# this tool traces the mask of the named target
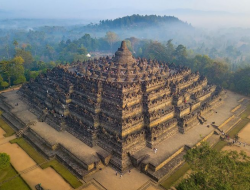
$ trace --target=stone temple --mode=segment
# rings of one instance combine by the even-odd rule
[[[33,111],[38,117],[40,121],[45,122],[58,131],[67,131],[90,147],[98,147],[99,152],[97,154],[105,165],[110,165],[120,171],[125,171],[132,166],[138,167],[145,173],[155,172],[162,166],[156,166],[147,162],[148,157],[147,150],[156,148],[160,143],[177,134],[184,134],[196,123],[205,121],[204,115],[215,105],[221,102],[222,89],[213,85],[208,85],[206,77],[200,76],[198,72],[194,73],[188,68],[151,60],[147,60],[142,58],[135,59],[123,41],[113,57],[104,57],[97,59],[74,63],[70,65],[60,65],[51,70],[48,70],[45,74],[41,74],[34,80],[22,86],[19,93],[23,100],[31,106]],[[169,160],[178,154],[183,153],[184,149],[181,150],[169,156]],[[72,170],[79,173],[73,165],[65,161],[69,165]],[[78,158],[71,156],[77,163],[80,162]],[[180,154],[180,160],[183,154]],[[164,165],[168,161],[164,161]]]

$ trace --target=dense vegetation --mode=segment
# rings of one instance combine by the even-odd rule
[[[177,190],[211,190],[215,189],[226,190],[237,190],[241,189],[248,190],[250,189],[250,157],[247,156],[245,152],[238,153],[235,151],[221,151],[221,152],[211,148],[207,143],[203,143],[200,147],[197,147],[193,149],[190,149],[184,157],[186,162],[191,166],[192,172],[187,179],[185,179],[177,186]]]
[[[250,67],[250,36],[245,33],[249,30],[233,30],[236,34],[229,39],[232,30],[219,32],[217,36],[202,34],[189,25],[174,17],[152,15],[148,16],[133,15],[112,20],[106,20],[102,21],[98,24],[90,24],[86,26],[64,27],[55,26],[53,27],[40,27],[33,30],[4,29],[0,30],[0,87],[5,88],[13,85],[22,83],[36,77],[39,73],[60,63],[64,64],[73,62],[78,60],[83,61],[87,59],[87,53],[96,56],[113,55],[125,35],[134,36],[125,38],[129,48],[133,53],[135,57],[142,57],[161,60],[170,63],[189,66],[193,71],[198,71],[203,75],[207,76],[209,82],[221,85],[225,88],[244,94],[250,95],[250,79],[249,75]],[[152,40],[137,37],[138,31],[142,35],[148,30],[152,31]],[[181,25],[185,34],[179,34],[175,36],[178,32],[174,26]],[[153,31],[156,30],[167,40],[156,41],[158,33]],[[99,31],[102,30],[103,36],[99,37],[95,37],[95,30]],[[169,34],[166,29],[175,34],[173,40],[169,40]],[[188,30],[192,31],[194,36],[189,35]],[[138,28],[137,32],[132,33],[130,32]],[[188,42],[182,38],[190,38]],[[178,45],[178,40],[184,42]],[[85,33],[87,30],[91,34]]]
[[[116,48],[111,48],[105,44],[105,36],[108,31],[116,33],[120,40],[128,38],[132,36],[140,40],[149,39],[156,40],[165,44],[169,39],[173,39],[174,46],[181,44],[192,50],[194,54],[208,55],[213,59],[227,59],[227,62],[231,65],[230,70],[235,71],[240,67],[249,65],[250,57],[250,29],[234,28],[215,30],[214,31],[197,29],[173,16],[164,16],[148,15],[144,16],[140,15],[133,15],[111,20],[103,20],[96,24],[92,23],[87,25],[59,26],[44,26],[36,27],[38,23],[31,24],[33,21],[29,21],[30,27],[26,22],[21,20],[15,21],[13,26],[12,20],[6,21],[0,21],[0,59],[11,59],[15,52],[15,47],[21,48],[22,47],[30,51],[35,59],[48,62],[58,60],[55,54],[59,54],[57,47],[60,42],[69,40],[72,42],[79,39],[86,34],[90,34],[93,39],[97,39],[100,43],[91,49],[86,47],[88,51],[114,52]],[[14,26],[20,26],[22,22],[24,22],[23,27],[13,29]],[[12,45],[15,40],[18,42],[17,46]],[[57,23],[61,25],[62,21]],[[10,25],[8,28],[8,22]]]
[[[172,44],[172,40],[169,40],[166,45],[160,44],[162,43],[152,41],[148,43],[143,46],[141,52],[142,57],[144,57],[152,59],[156,59],[179,65],[184,65],[190,67],[194,71],[199,71],[203,75],[207,77],[209,82],[215,84],[220,85],[225,88],[242,94],[249,95],[250,93],[250,68],[249,66],[236,70],[235,72],[231,71],[231,65],[225,60],[216,60],[212,59],[207,55],[199,55],[201,54],[193,55],[184,45],[179,45],[176,47]]]

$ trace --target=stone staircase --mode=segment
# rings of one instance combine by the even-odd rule
[[[130,156],[131,162],[134,167],[139,168],[139,167],[143,161],[149,158],[151,156],[147,154],[143,154],[141,155],[132,155]]]
[[[186,154],[186,151],[182,151],[182,152],[168,162],[159,169],[156,171],[153,170],[149,167],[146,174],[152,178],[153,179],[157,181],[158,181],[167,175],[169,175],[179,166],[184,162],[183,156]]]
[[[131,161],[135,167],[139,168],[141,171],[156,181],[160,181],[163,178],[169,175],[178,167],[184,162],[184,158],[183,157],[186,153],[186,151],[191,148],[189,147],[185,145],[186,146],[181,147],[173,153],[161,155],[157,156],[157,153],[151,156],[143,154],[136,154],[131,156]]]
[[[12,113],[10,112],[5,112],[2,114],[2,118],[9,124],[17,131],[19,131],[19,130],[24,128],[27,125],[23,122]]]
[[[28,125],[23,128],[17,131],[16,134],[17,137],[21,137],[24,133],[26,131],[30,128],[29,127]]]
[[[5,112],[10,111],[12,108],[13,110],[13,107],[7,103],[6,103],[5,99],[7,98],[5,97],[1,94],[0,95],[0,105],[1,109]]]
[[[46,145],[45,141],[43,141],[37,137],[29,130],[28,130],[23,134],[24,138],[28,140],[28,141],[34,148],[48,159],[51,159],[55,157],[56,152],[54,151]]]
[[[74,159],[69,155],[65,152],[61,150],[57,152],[56,157],[56,158],[72,172],[77,176],[77,177],[82,178],[90,173],[91,173],[97,169],[94,168],[88,171],[82,164]]]

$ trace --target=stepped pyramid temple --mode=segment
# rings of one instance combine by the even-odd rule
[[[39,130],[46,130],[42,127],[36,131],[31,128],[23,134],[34,146],[48,158],[56,157],[77,175],[82,177],[98,169],[99,165],[109,165],[121,172],[125,172],[133,166],[155,179],[159,179],[168,172],[183,162],[183,156],[189,147],[181,145],[173,151],[166,151],[166,155],[161,152],[159,147],[172,146],[169,139],[177,140],[186,134],[195,124],[205,122],[213,107],[221,103],[224,92],[220,87],[207,84],[207,79],[198,73],[192,73],[189,68],[141,58],[135,59],[123,41],[113,57],[104,57],[83,62],[77,62],[70,65],[60,65],[40,75],[34,80],[23,85],[18,92],[18,96],[29,106],[29,112],[36,116],[38,122],[55,129],[54,133],[50,132],[43,136],[39,135]],[[66,134],[83,146],[73,145],[72,150],[66,146],[74,141],[66,139]],[[63,141],[54,142],[61,134]],[[47,140],[45,136],[55,134]],[[73,148],[77,149],[74,154]]]

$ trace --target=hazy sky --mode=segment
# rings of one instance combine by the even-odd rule
[[[0,9],[8,10],[12,10],[33,11],[55,13],[59,12],[68,11],[72,13],[76,10],[77,11],[89,9],[103,9],[114,8],[133,7],[137,9],[146,10],[150,10],[179,9],[179,8],[184,9],[211,10],[221,11],[236,12],[250,12],[250,0],[125,0],[121,1],[117,0],[91,0],[93,1],[85,0],[0,0]]]
[[[190,23],[197,22],[197,11],[192,16],[192,11],[183,10],[183,13],[180,9],[186,9],[205,11],[218,11],[223,13],[214,13],[217,14],[229,14],[228,18],[236,17],[240,16],[244,18],[244,23],[250,22],[250,20],[244,15],[250,13],[250,0],[0,0],[0,11],[5,11],[13,13],[8,16],[13,17],[14,14],[16,17],[37,18],[62,18],[101,19],[114,18],[138,13],[139,14],[160,14],[173,15],[181,18],[181,19]],[[237,23],[237,19],[232,19],[233,22]],[[214,14],[210,12],[209,15]]]

